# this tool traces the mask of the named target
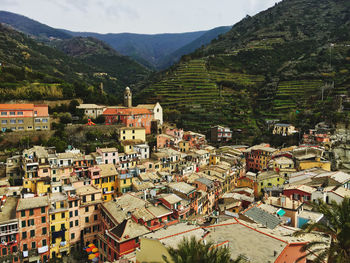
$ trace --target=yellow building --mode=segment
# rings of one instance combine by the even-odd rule
[[[140,140],[143,142],[147,141],[146,140],[146,129],[141,127],[123,127],[119,129],[118,130],[118,137],[119,141],[130,140]]]
[[[100,164],[102,165],[97,165],[97,168],[100,169],[100,175],[99,182],[98,184],[94,183],[92,183],[98,187],[98,188],[102,189],[102,200],[105,202],[112,200],[116,193],[116,182],[118,177],[118,173],[114,165],[115,164]]]
[[[298,161],[297,163],[298,167],[297,165],[298,170],[304,170],[314,168],[320,168],[327,171],[331,171],[331,162],[329,161],[321,161],[319,157],[312,160],[306,160]]]
[[[260,194],[262,189],[267,188],[265,187],[269,188],[274,186],[276,186],[274,187],[281,186],[284,184],[285,180],[284,176],[279,174],[274,171],[266,171],[266,172],[259,173],[257,177],[258,189],[258,193]]]
[[[215,165],[219,164],[220,160],[220,156],[219,156],[215,154],[211,154],[209,158],[209,165]]]
[[[183,141],[185,140],[181,141],[180,141],[178,145],[179,147],[180,152],[189,152],[190,148],[190,142],[188,141]]]
[[[282,156],[283,157],[278,157],[271,160],[270,162],[272,165],[273,170],[274,170],[281,175],[282,175],[286,178],[288,178],[291,173],[296,172],[294,161],[290,158],[289,158]]]
[[[118,176],[117,183],[117,187],[118,195],[121,195],[127,192],[133,191],[132,190],[133,177],[132,175],[128,173],[123,173],[125,174],[119,174]]]
[[[69,216],[68,203],[67,196],[61,193],[53,193],[49,195],[50,205],[49,213],[50,219],[50,258],[60,258],[65,255],[69,254],[70,250],[69,233]]]

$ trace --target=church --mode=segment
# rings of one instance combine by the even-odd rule
[[[105,117],[105,121],[106,125],[119,124],[123,124],[127,127],[142,127],[146,129],[146,134],[150,134],[151,132],[152,123],[156,122],[157,124],[162,125],[163,123],[163,110],[161,106],[158,102],[155,104],[142,104],[135,107],[132,106],[132,93],[129,87],[126,87],[124,94],[124,106],[108,107],[104,110],[102,115]]]

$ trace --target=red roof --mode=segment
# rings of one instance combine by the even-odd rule
[[[25,110],[23,109],[29,110],[34,108],[34,104],[0,104],[0,110]]]
[[[147,114],[151,114],[153,113],[149,110],[144,108],[107,108],[103,113],[103,115],[134,115]]]

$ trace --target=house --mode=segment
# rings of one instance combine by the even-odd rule
[[[327,160],[326,161],[323,157],[324,150],[320,148],[316,147],[300,147],[293,150],[293,157],[295,158],[296,162],[296,169],[300,170],[304,170],[314,168],[321,168],[328,171],[331,171],[331,162]]]
[[[341,186],[328,186],[330,187],[321,188],[323,187],[318,188],[312,193],[311,198],[312,201],[318,202],[319,199],[328,204],[331,204],[333,200],[334,201],[338,204],[340,204],[343,200],[346,197],[350,198],[350,190]]]
[[[69,230],[69,221],[68,196],[63,193],[58,192],[56,193],[51,193],[49,196],[49,213],[50,221],[49,219],[50,227],[50,243],[49,241],[50,249],[49,247],[50,255],[50,259],[55,258],[61,258],[66,255],[69,254],[70,250],[69,239],[70,241]]]
[[[271,159],[272,155],[276,150],[276,149],[270,147],[262,144],[260,145],[256,145],[245,150],[243,152],[245,156],[246,162],[246,170],[249,171],[254,171],[252,172],[267,170],[268,168],[268,164]]]
[[[19,252],[24,250],[19,246],[22,236],[19,236],[19,219],[26,220],[26,214],[22,217],[16,217],[16,206],[18,201],[18,197],[7,197],[7,191],[2,190],[0,195],[1,199],[0,226],[0,262],[6,262],[6,260],[11,263],[16,263],[23,262]],[[26,257],[28,257],[28,253],[26,253]]]
[[[101,230],[100,226],[101,222],[99,210],[98,206],[102,203],[102,195],[101,190],[96,187],[89,185],[81,187],[76,189],[76,194],[79,198],[79,224],[81,232],[80,240],[83,245],[86,246],[91,243],[97,244],[97,235]]]
[[[285,177],[279,174],[274,171],[265,171],[267,172],[262,172],[257,175],[258,193],[261,194],[262,190],[267,187],[271,187],[275,186],[275,187],[279,186],[283,186],[283,185],[285,181]]]
[[[46,262],[49,258],[49,243],[50,237],[49,230],[49,200],[47,196],[42,196],[38,197],[33,197],[23,198],[19,199],[18,204],[16,210],[16,215],[19,220],[20,229],[19,233],[20,237],[19,248],[23,256],[21,261],[24,262],[28,259],[28,262],[32,262],[34,258],[38,257],[40,261]],[[24,255],[28,255],[25,258]]]
[[[101,213],[102,222],[101,226],[102,230],[98,236],[99,242],[100,260],[104,262],[107,261],[113,262],[123,256],[134,252],[140,245],[140,237],[151,231],[143,225],[136,223],[132,218],[132,214],[137,210],[143,208],[149,203],[146,201],[139,198],[132,194],[125,194],[112,201],[106,202],[101,205]]]
[[[190,148],[190,143],[191,142],[187,141],[181,140],[183,141],[180,141],[178,145],[179,151],[184,152],[182,153],[186,153],[189,152]]]
[[[297,200],[303,202],[307,202],[312,200],[312,193],[316,191],[316,189],[312,187],[305,185],[288,185],[290,186],[286,186],[283,191],[283,195],[287,196],[291,199],[293,200]]]
[[[0,104],[0,131],[5,132],[6,130],[19,131],[47,130],[50,130],[50,119],[48,111],[48,105],[30,104]]]
[[[123,124],[126,126],[124,127],[144,128],[147,134],[151,134],[151,122],[154,118],[153,114],[150,110],[141,108],[107,108],[102,114],[106,120],[105,125],[119,124]]]
[[[293,159],[283,156],[278,156],[280,157],[273,158],[270,162],[273,169],[275,171],[283,176],[287,179],[291,173],[296,172]]]
[[[297,132],[294,126],[290,124],[276,123],[273,128],[272,134],[276,135],[287,136],[293,135],[293,134]]]
[[[140,157],[141,160],[148,159],[150,158],[150,148],[148,144],[147,143],[143,143],[139,144],[140,143],[136,144],[135,143],[134,148],[133,146],[135,152],[137,152]]]
[[[303,207],[304,203],[300,201],[296,200],[293,200],[286,196],[272,197],[274,196],[265,196],[263,200],[266,204],[273,206],[282,210],[280,214],[286,217],[290,217],[290,222],[292,227],[297,227],[298,225],[298,217],[303,210]]]
[[[215,127],[211,127],[210,131],[211,137],[211,141],[214,142],[224,142],[231,141],[232,139],[232,131],[230,128],[221,126],[213,126]]]
[[[93,104],[81,104],[75,108],[83,111],[85,116],[89,117],[87,118],[91,118],[95,119],[101,115],[103,114],[103,112],[106,108],[106,106],[104,106]]]
[[[102,189],[102,200],[105,202],[110,200],[115,196],[117,184],[118,173],[114,165],[112,164],[103,164],[95,166],[100,170],[100,183],[95,185],[100,189]]]
[[[153,114],[154,118],[154,120],[159,120],[161,126],[162,124],[163,126],[163,110],[158,101],[156,104],[140,104],[135,107],[137,108],[146,109],[150,110]]]
[[[113,165],[119,164],[118,151],[116,148],[112,147],[113,148],[97,148],[96,151],[102,158],[102,163],[105,164],[115,164]]]
[[[118,136],[119,141],[130,140],[138,140],[144,142],[146,141],[146,129],[142,127],[122,127],[117,130]]]
[[[166,134],[158,134],[156,140],[157,138],[157,147],[158,149],[172,147],[176,146],[175,140],[176,141],[174,137]]]

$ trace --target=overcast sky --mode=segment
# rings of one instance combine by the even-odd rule
[[[188,32],[193,31],[205,30],[224,25],[232,25],[239,21],[248,14],[253,15],[274,5],[278,0],[167,0],[0,0],[0,9],[21,14],[53,27],[66,29],[74,31],[84,31],[104,33],[118,33],[122,32],[143,33],[151,34],[158,33]]]

